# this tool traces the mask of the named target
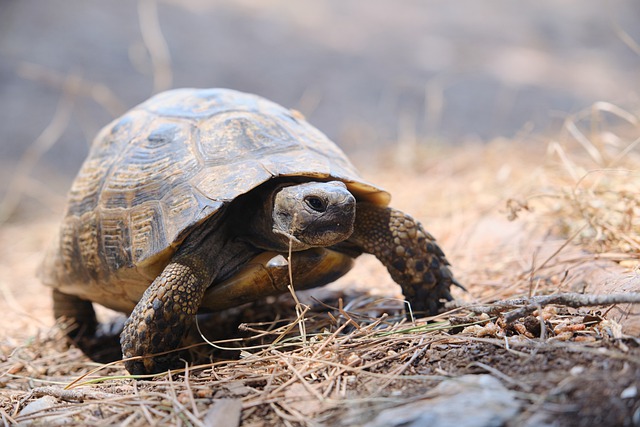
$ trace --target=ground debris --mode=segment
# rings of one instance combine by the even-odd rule
[[[562,293],[556,294],[513,299],[498,301],[488,305],[465,306],[464,308],[470,311],[483,314],[496,315],[501,314],[507,323],[511,323],[520,318],[532,313],[540,308],[551,304],[575,308],[590,306],[602,306],[618,304],[640,304],[640,293],[632,292],[634,293],[624,293],[600,295],[571,293]],[[505,313],[503,313],[508,310],[512,310]]]
[[[238,399],[218,399],[213,401],[212,405],[207,411],[202,422],[204,427],[236,427],[240,425],[242,406],[242,401]]]
[[[31,390],[29,397],[38,397],[51,396],[64,401],[73,402],[78,402],[82,403],[86,400],[98,400],[118,397],[118,395],[91,389],[73,389],[69,390],[64,388],[52,386],[45,386],[43,387],[38,387]]]
[[[395,171],[377,171],[375,180],[391,190],[400,206],[429,221],[451,261],[456,276],[467,285],[468,293],[452,290],[455,298],[466,303],[433,319],[407,319],[402,298],[377,260],[362,256],[351,273],[330,287],[312,291],[314,299],[300,295],[302,302],[312,307],[298,320],[290,295],[243,307],[211,322],[221,333],[203,332],[218,348],[205,346],[197,333],[187,371],[140,380],[129,379],[121,364],[97,367],[58,333],[51,332],[51,299],[34,276],[44,246],[53,234],[53,224],[3,224],[0,228],[0,240],[14,243],[0,248],[0,314],[6,333],[0,340],[0,419],[6,424],[131,425],[214,425],[223,418],[232,426],[261,427],[267,425],[313,426],[322,425],[354,425],[406,416],[408,425],[424,421],[430,405],[445,402],[440,420],[497,407],[499,415],[518,404],[516,416],[499,420],[506,426],[632,426],[640,416],[640,342],[627,327],[639,318],[638,306],[613,301],[620,294],[626,303],[640,291],[637,275],[637,254],[616,248],[614,243],[633,235],[627,230],[616,240],[605,240],[607,253],[586,251],[579,238],[567,242],[567,235],[540,219],[545,208],[531,198],[523,200],[533,208],[511,222],[495,209],[518,180],[526,195],[526,182],[534,183],[538,192],[540,179],[531,180],[531,150],[520,164],[523,147],[490,145],[474,148],[474,156],[446,152],[446,161],[433,161],[457,172],[453,175],[440,176],[449,191],[432,184],[439,167],[424,175]],[[491,173],[507,162],[514,173],[523,172],[521,181],[514,175],[496,195],[496,178]],[[504,320],[510,311],[521,310],[513,322]],[[306,336],[301,336],[297,322],[304,322]],[[476,168],[479,155],[489,167]],[[71,391],[55,384],[77,384]],[[114,313],[100,312],[104,319],[112,318]],[[417,187],[425,197],[414,197]],[[468,396],[470,403],[454,400]]]
[[[54,407],[58,403],[58,399],[53,396],[47,395],[48,396],[43,396],[33,401],[28,404],[20,411],[19,416],[25,416],[33,414],[41,411],[45,411]]]
[[[365,425],[369,427],[393,427],[398,426],[417,427],[422,426],[445,427],[454,425],[458,427],[491,427],[503,425],[518,413],[523,403],[517,399],[515,392],[511,391],[502,385],[499,380],[490,375],[483,374],[479,375],[466,375],[444,381],[418,400],[381,411],[374,419],[364,424],[358,422],[358,416],[350,418],[342,425]]]

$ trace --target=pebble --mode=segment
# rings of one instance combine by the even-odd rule
[[[459,427],[496,427],[504,425],[509,420],[514,418],[520,411],[521,403],[516,397],[516,393],[503,386],[499,380],[490,375],[466,375],[444,381],[437,386],[421,400],[382,411],[372,422],[367,423],[367,427],[394,427],[398,426],[417,427],[421,426],[438,427],[454,426]]]
[[[37,412],[42,411],[53,408],[58,402],[56,398],[52,396],[43,396],[31,402],[25,406],[19,414],[20,416],[24,416],[32,414]]]

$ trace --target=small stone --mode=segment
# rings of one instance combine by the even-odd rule
[[[570,374],[573,376],[578,376],[582,374],[584,372],[585,368],[583,366],[577,365],[579,366],[574,366],[574,367],[570,369]]]
[[[58,402],[56,398],[52,396],[44,396],[31,402],[23,408],[20,412],[20,416],[25,416],[37,412],[42,411],[53,408]]]
[[[486,375],[468,375],[444,381],[429,392],[423,399],[410,403],[381,411],[376,418],[366,425],[372,427],[405,426],[414,427],[424,426],[437,427],[453,426],[462,427],[490,427],[504,425],[519,412],[522,404],[518,399],[515,392],[509,390],[500,383],[496,378]]]
[[[230,427],[240,426],[242,407],[242,401],[239,399],[217,399],[209,409],[206,414],[203,421],[203,425],[208,426],[218,426],[222,425]]]
[[[277,255],[269,260],[267,264],[268,267],[283,267],[288,265],[288,262],[286,258],[282,255]]]
[[[638,390],[636,386],[637,385],[631,385],[623,390],[620,395],[621,400],[622,399],[627,399],[636,398],[638,395]]]

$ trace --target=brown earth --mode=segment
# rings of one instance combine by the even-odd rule
[[[371,4],[341,0],[314,3],[169,1],[157,2],[22,1],[0,3],[0,184],[0,416],[4,425],[237,425],[350,425],[384,426],[393,425],[620,426],[640,426],[640,309],[625,304],[570,308],[558,303],[508,323],[498,301],[561,293],[637,295],[640,223],[638,117],[603,101],[571,117],[556,136],[556,127],[575,109],[603,99],[637,107],[637,2],[625,0],[602,12],[602,2],[585,0],[484,4],[468,0],[453,6],[420,1]],[[173,86],[231,87],[258,93],[300,110],[351,153],[367,178],[391,190],[395,206],[419,218],[439,240],[467,292],[455,291],[456,304],[432,322],[405,320],[400,291],[377,260],[363,255],[353,271],[333,285],[298,296],[308,309],[301,323],[289,294],[201,320],[204,336],[213,339],[237,337],[208,346],[194,330],[188,371],[137,381],[127,377],[122,365],[98,366],[67,342],[53,322],[49,290],[42,287],[35,273],[64,206],[62,194],[98,128],[154,91]],[[445,147],[438,144],[490,139],[509,134],[509,140]],[[103,309],[98,314],[107,321],[118,315]]]
[[[242,425],[408,425],[407,421],[388,422],[395,408],[406,414],[417,404],[423,417],[443,398],[438,385],[467,374],[491,374],[511,395],[496,394],[481,406],[513,403],[518,410],[495,425],[638,426],[640,414],[640,352],[638,308],[626,305],[573,308],[554,305],[507,325],[501,314],[482,315],[468,307],[506,299],[567,292],[598,294],[638,292],[638,180],[638,152],[631,144],[595,145],[610,167],[601,169],[585,149],[567,139],[561,146],[533,140],[525,145],[507,142],[451,148],[431,147],[424,151],[400,144],[379,161],[385,168],[364,170],[364,175],[392,191],[395,206],[415,215],[435,234],[468,292],[455,291],[456,306],[430,323],[405,321],[399,289],[375,259],[362,256],[353,272],[326,288],[299,295],[306,310],[303,336],[291,296],[286,295],[201,321],[208,339],[241,337],[218,345],[227,350],[206,346],[194,331],[189,371],[138,381],[128,378],[122,364],[97,366],[67,342],[53,325],[49,292],[40,285],[34,273],[57,224],[47,213],[36,220],[5,222],[0,228],[0,319],[2,323],[0,371],[0,415],[6,426],[15,423],[93,425],[129,424],[216,425],[213,420],[241,418]],[[106,310],[99,313],[107,320],[115,315]],[[578,183],[571,175],[578,171]]]

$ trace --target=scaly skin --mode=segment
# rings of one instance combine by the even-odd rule
[[[365,203],[358,203],[354,233],[348,241],[360,247],[366,252],[375,255],[387,268],[393,280],[401,286],[404,295],[411,305],[413,311],[433,315],[442,307],[442,300],[452,300],[449,290],[451,285],[462,287],[454,278],[448,267],[449,263],[433,237],[423,228],[421,224],[408,215],[396,209]]]
[[[178,355],[174,352],[156,356],[149,356],[157,353],[178,348],[194,319],[205,291],[209,283],[201,268],[172,261],[147,289],[126,322],[120,339],[124,359],[143,355],[141,360],[129,360],[125,362],[126,369],[133,375],[161,372],[178,366]]]
[[[374,254],[388,269],[394,281],[401,285],[404,295],[411,304],[413,311],[429,315],[437,314],[442,305],[442,300],[451,300],[450,285],[462,287],[453,277],[448,267],[449,263],[433,237],[414,219],[398,210],[361,202],[357,206],[354,232],[350,238],[327,249],[317,248],[311,251],[293,252],[293,282],[296,289],[305,289],[329,283],[349,271],[351,258],[355,258],[363,252]],[[223,309],[270,295],[285,292],[289,283],[286,266],[271,266],[266,262],[271,258],[261,256],[231,278],[207,291],[207,307]]]

